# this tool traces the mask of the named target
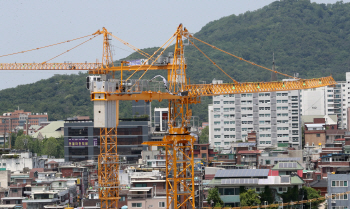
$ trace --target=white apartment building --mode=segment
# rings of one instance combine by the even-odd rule
[[[248,134],[252,131],[256,131],[257,135],[257,145],[263,149],[269,147],[277,147],[277,143],[288,143],[297,149],[301,149],[301,128],[299,99],[300,93],[299,89],[292,91],[269,92],[259,93],[251,93],[241,94],[221,95],[213,97],[213,104],[208,107],[209,125],[209,141],[212,147],[221,149],[228,148],[231,142],[245,141]],[[223,83],[219,80],[213,80],[213,83]]]
[[[347,121],[348,116],[347,111],[350,106],[350,72],[346,72],[346,81],[338,81],[335,86],[330,86],[313,89],[302,90],[300,96],[301,101],[300,106],[302,115],[337,115],[339,129],[347,129],[348,122]]]

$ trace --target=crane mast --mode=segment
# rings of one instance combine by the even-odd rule
[[[152,57],[157,53],[147,57],[149,62],[138,65],[128,65],[124,60],[120,66],[114,66],[108,37],[112,36],[130,47],[131,45],[114,36],[104,28],[90,35],[94,37],[103,34],[103,46],[102,63],[0,63],[0,70],[87,70],[92,75],[87,78],[87,87],[90,91],[91,99],[94,103],[94,126],[100,128],[100,154],[98,158],[98,170],[99,196],[101,200],[101,208],[117,208],[119,197],[119,160],[117,152],[117,129],[119,122],[119,101],[130,100],[160,101],[168,99],[168,134],[164,136],[162,141],[146,142],[142,144],[153,146],[164,146],[166,153],[166,208],[182,209],[195,208],[194,175],[194,165],[193,146],[195,142],[195,137],[191,135],[189,126],[192,113],[189,105],[200,103],[201,96],[210,96],[226,94],[254,93],[261,92],[296,90],[314,88],[337,84],[331,76],[313,79],[298,79],[286,81],[262,82],[247,82],[241,83],[237,82],[222,84],[191,84],[187,81],[186,72],[187,65],[185,60],[183,39],[194,39],[198,40],[203,43],[208,44],[194,37],[180,24],[173,36],[176,41],[173,57],[169,57],[167,62],[153,65],[162,53],[156,58]],[[150,70],[167,70],[167,81],[163,77],[165,88],[161,90],[150,90],[151,80],[134,79],[127,78],[123,80],[123,71],[130,71],[134,72],[142,71],[146,72]],[[115,78],[120,72],[120,79]],[[224,52],[237,58],[234,54]],[[210,45],[214,49],[222,50]],[[132,48],[138,52],[142,50]],[[24,51],[12,54],[27,52]],[[40,49],[36,48],[28,51]],[[148,55],[146,52],[141,54]],[[257,64],[246,61],[251,64]]]

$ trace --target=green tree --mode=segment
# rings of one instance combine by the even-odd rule
[[[11,147],[14,148],[16,139],[17,138],[17,134],[15,133],[11,133]]]
[[[209,143],[209,126],[206,126],[201,132],[201,134],[199,138],[199,144],[205,144]]]
[[[25,134],[22,133],[25,132],[21,129],[17,132],[17,136],[21,136]]]
[[[49,138],[42,143],[44,143],[43,148],[43,153],[44,155],[55,156],[55,157],[57,156],[58,142],[56,138],[52,137]]]
[[[299,199],[299,191],[297,186],[292,187],[294,188],[288,188],[287,192],[280,195],[283,199],[283,202],[285,202],[298,201]]]
[[[27,135],[20,135],[16,137],[15,145],[14,148],[17,149],[21,150],[22,149],[28,149],[28,141],[29,141],[31,137]]]
[[[318,191],[313,188],[304,186],[299,190],[303,190],[304,194],[304,198],[302,199],[307,200],[317,198],[318,198],[322,197],[319,192],[320,191]],[[311,203],[311,205],[312,209],[318,209],[321,203],[325,201],[323,200],[317,200],[319,201],[315,201]],[[309,208],[309,204],[307,204],[307,208]]]
[[[215,207],[219,207],[223,206],[223,202],[220,197],[218,190],[218,188],[211,188],[210,190],[209,188],[207,200],[210,205],[212,201]],[[220,206],[217,206],[218,205]]]
[[[253,189],[250,189],[245,192],[241,193],[240,194],[240,205],[243,206],[251,206],[260,205],[261,202],[259,196]]]
[[[28,149],[33,153],[37,153],[38,156],[42,155],[42,151],[43,147],[42,141],[41,141],[37,139],[30,138],[28,142]]]
[[[267,201],[269,203],[273,203],[275,199],[274,197],[274,193],[272,191],[269,186],[265,186],[264,191],[260,193],[261,199],[260,197],[261,202],[263,202]]]

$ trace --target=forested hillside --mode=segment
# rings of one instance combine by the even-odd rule
[[[345,80],[345,72],[349,70],[350,62],[350,3],[322,4],[311,3],[307,0],[280,0],[272,3],[256,11],[225,17],[211,22],[206,25],[194,36],[215,46],[245,59],[270,68],[272,64],[272,54],[274,53],[277,70],[290,75],[297,73],[303,78],[323,77],[332,74],[336,80]],[[85,87],[85,74],[78,75],[56,75],[49,79],[40,81],[34,84],[24,85],[0,91],[0,112],[13,111],[18,106],[26,111],[39,112],[48,112],[50,120],[64,119],[76,115],[87,115],[92,116],[92,103]],[[263,69],[251,65],[204,45],[197,41],[193,41],[201,49],[231,76],[238,81],[269,81],[270,73]],[[185,54],[188,65],[187,74],[191,79],[191,83],[199,83],[203,81],[210,83],[213,78],[222,79],[226,82],[231,82],[222,72],[213,65],[193,46],[186,46]],[[207,121],[207,104],[211,102],[210,98],[203,98],[203,102],[194,108],[194,115],[199,116],[201,121]],[[121,102],[121,117],[130,117],[131,109],[130,102]],[[157,74],[163,74],[166,72],[147,72],[144,78],[150,78]],[[124,59],[144,58],[135,53]],[[144,50],[151,54],[155,51],[155,47]],[[164,101],[160,104],[154,101],[153,106],[167,105]],[[278,79],[284,78],[278,75]]]

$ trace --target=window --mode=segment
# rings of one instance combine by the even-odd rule
[[[214,101],[214,104],[220,104],[220,101]]]
[[[221,136],[219,135],[214,135],[214,138],[221,138]]]
[[[229,128],[224,128],[224,131],[229,131]]]
[[[256,189],[255,187],[256,192],[263,192],[264,190],[264,188],[257,187]]]
[[[217,146],[221,145],[221,142],[214,142],[214,145]]]
[[[230,131],[235,131],[235,128],[230,128]]]
[[[348,200],[348,198],[347,194],[342,194],[338,195],[336,194],[332,194],[332,199],[335,200]]]
[[[220,118],[220,115],[214,115],[214,118]]]
[[[225,101],[222,103],[226,104],[229,104],[229,101]]]
[[[279,192],[287,192],[287,187],[279,187]]]
[[[229,142],[224,142],[224,145],[229,145]]]
[[[214,125],[220,125],[220,121],[216,121],[215,120]]]
[[[320,134],[316,134],[316,137],[320,137]]]
[[[135,184],[135,187],[147,187],[147,184],[145,183],[139,183]]]
[[[202,158],[206,158],[207,156],[207,154],[206,153],[202,153]]]
[[[229,112],[229,108],[224,108],[224,112]]]
[[[6,163],[3,163],[3,167],[6,166]]]
[[[332,187],[347,187],[348,185],[347,186],[347,181],[332,181]]]
[[[220,108],[214,108],[214,112],[216,112],[220,111]]]
[[[201,146],[201,150],[207,150],[207,147],[205,146]]]
[[[159,207],[161,208],[165,207],[165,202],[159,202]]]
[[[142,203],[132,203],[132,207],[142,207]]]
[[[120,201],[125,201],[125,196],[121,196],[120,199]]]
[[[227,124],[229,124],[229,121],[224,121],[225,126]]]
[[[221,129],[219,128],[214,128],[214,132],[220,132]]]
[[[222,195],[239,195],[240,193],[239,188],[219,188],[219,194]]]
[[[270,160],[266,160],[266,165],[269,165],[270,164]]]

